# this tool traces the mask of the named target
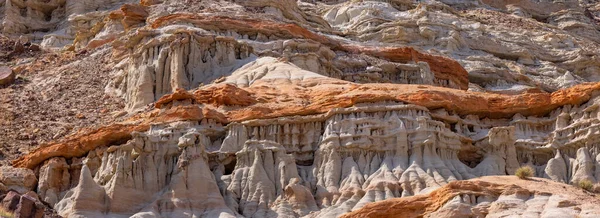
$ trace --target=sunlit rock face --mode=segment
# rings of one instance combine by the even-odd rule
[[[46,50],[109,54],[110,79],[104,87],[105,96],[123,100],[122,121],[83,130],[42,146],[16,159],[13,164],[38,178],[35,185],[15,179],[0,179],[3,184],[26,192],[31,190],[63,217],[336,217],[351,212],[358,216],[373,203],[399,201],[405,206],[418,207],[413,216],[458,216],[468,214],[523,215],[534,210],[511,203],[549,205],[546,210],[535,210],[536,215],[557,213],[567,216],[595,217],[600,211],[566,202],[571,198],[563,193],[546,194],[532,189],[476,182],[480,177],[513,175],[518,168],[528,166],[534,169],[534,176],[567,185],[587,181],[597,186],[600,181],[600,99],[598,34],[599,4],[590,2],[486,1],[281,1],[263,0],[241,1],[180,1],[164,0],[122,1],[7,1],[1,4],[3,34],[40,44]],[[422,200],[426,194],[439,200]],[[404,204],[406,199],[424,204]],[[423,208],[430,204],[438,205],[435,209]]]
[[[598,122],[596,97],[589,102],[578,107],[565,106],[554,111],[547,117],[525,117],[517,115],[510,119],[483,119],[450,115],[444,110],[433,111],[420,106],[395,102],[368,103],[332,110],[326,114],[250,120],[225,124],[212,119],[152,125],[147,131],[132,133],[132,139],[121,145],[96,148],[80,159],[52,158],[40,165],[40,197],[53,204],[62,216],[126,217],[147,215],[168,217],[183,214],[257,217],[274,216],[336,216],[358,209],[371,202],[428,193],[453,181],[470,179],[491,175],[512,175],[520,166],[533,166],[536,176],[566,183],[576,183],[581,180],[598,181],[598,147],[590,143],[599,136],[592,123]]]
[[[213,35],[200,35],[207,31],[196,30],[200,32],[185,33],[177,32],[168,33],[155,38],[150,38],[145,42],[135,42],[145,44],[134,47],[137,51],[121,62],[113,80],[107,87],[107,92],[124,98],[127,103],[126,108],[130,110],[138,109],[154,102],[164,95],[179,89],[191,89],[200,85],[209,84],[215,80],[231,74],[235,70],[256,59],[251,47],[245,43],[239,42],[232,38]]]

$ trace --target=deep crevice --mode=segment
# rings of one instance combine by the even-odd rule
[[[466,148],[464,148],[458,152],[458,159],[463,163],[471,168],[475,167],[483,161],[484,156],[480,153],[478,148],[474,146],[471,145]]]
[[[223,175],[231,175],[235,169],[236,163],[237,163],[237,159],[234,158],[233,160],[226,164],[224,164],[224,171]]]

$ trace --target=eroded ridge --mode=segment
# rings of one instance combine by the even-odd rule
[[[224,84],[209,86],[191,94],[181,90],[158,101],[156,110],[119,126],[112,126],[39,149],[14,162],[16,166],[40,168],[41,198],[55,204],[60,215],[80,214],[126,216],[146,214],[170,216],[181,213],[199,211],[224,212],[231,215],[256,216],[286,215],[293,216],[335,216],[361,208],[368,203],[386,199],[411,196],[428,192],[454,181],[490,175],[510,175],[521,166],[533,166],[536,176],[567,183],[576,183],[581,180],[597,181],[598,175],[595,169],[599,150],[589,139],[595,138],[594,122],[598,122],[596,84],[578,85],[571,90],[589,90],[588,96],[578,92],[582,99],[565,98],[571,89],[547,95],[546,102],[538,98],[525,108],[536,108],[538,103],[544,106],[542,111],[529,111],[527,117],[520,114],[520,108],[509,103],[519,103],[525,96],[468,93],[464,91],[414,85],[396,85],[400,91],[393,92],[394,86],[387,85],[385,91],[389,96],[378,97],[375,91],[369,91],[368,100],[351,95],[352,91],[341,93],[337,103],[318,98],[322,96],[332,97],[332,93],[319,95],[317,90],[335,90],[335,86],[353,86],[356,91],[374,87],[330,79],[316,84],[314,79],[324,76],[303,77],[270,73],[243,88],[226,83],[240,79],[235,72]],[[445,97],[481,101],[506,102],[502,116],[493,117],[477,116],[475,112],[430,104],[429,98],[421,102],[415,101],[415,95],[433,93],[435,89],[442,89]],[[211,207],[192,203],[186,209],[166,208],[155,202],[176,201],[178,190],[188,196],[190,190],[183,185],[191,183],[195,177],[188,174],[190,166],[212,175],[201,180],[214,189],[207,189],[195,194],[211,196]],[[71,207],[69,202],[85,202],[91,190],[108,199],[146,199],[127,203],[107,201],[92,208]],[[278,89],[279,96],[274,98],[263,90],[265,82],[287,86]],[[56,152],[73,147],[74,143],[82,143],[81,151]],[[270,107],[271,103],[288,102],[280,108],[293,108],[288,111]],[[312,103],[303,108],[292,105],[307,101]],[[168,196],[157,197],[151,193],[167,191]],[[400,96],[412,96],[413,101],[403,100]],[[68,170],[86,167],[88,172]],[[580,137],[586,137],[586,143],[577,143]],[[131,191],[116,191],[120,187]],[[41,172],[68,172],[54,174]],[[165,173],[159,175],[142,172]],[[570,102],[585,102],[577,105]]]

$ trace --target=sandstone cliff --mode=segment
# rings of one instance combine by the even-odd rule
[[[582,190],[576,193],[536,187],[542,183],[559,189],[581,181],[600,182],[600,55],[600,5],[591,1],[331,1],[215,0],[69,1],[8,0],[0,5],[6,63],[17,76],[12,85],[0,89],[0,124],[8,128],[0,134],[4,157],[13,163],[3,171],[13,173],[0,176],[4,189],[36,196],[36,202],[64,217],[271,217],[404,216],[408,217],[519,216],[547,217],[551,215],[589,217],[600,217],[600,210],[592,206],[596,201]],[[506,178],[522,166],[532,166],[536,179],[517,181]]]

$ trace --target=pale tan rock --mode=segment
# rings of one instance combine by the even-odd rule
[[[484,9],[476,9],[480,3],[474,1],[464,2],[446,1],[419,6],[415,10],[407,11],[399,10],[390,3],[374,1],[364,1],[355,3],[342,3],[331,6],[323,17],[335,28],[351,33],[350,36],[359,41],[375,41],[415,45],[438,49],[447,54],[457,54],[462,64],[469,72],[473,82],[493,90],[510,90],[518,87],[517,83],[513,83],[509,78],[514,76],[498,76],[502,72],[495,66],[503,65],[510,66],[510,73],[517,72],[529,67],[537,68],[536,72],[544,72],[552,76],[533,77],[529,79],[548,84],[542,89],[551,90],[583,82],[585,79],[573,76],[571,82],[559,77],[565,73],[551,73],[550,69],[562,69],[572,74],[576,71],[572,63],[580,63],[591,71],[597,72],[597,67],[586,60],[575,53],[585,53],[586,47],[573,44],[578,38],[585,39],[585,44],[597,50],[598,33],[590,31],[590,20],[579,15],[585,6],[570,2],[569,6],[529,1],[520,1],[514,4],[501,1],[486,1],[484,2],[516,15],[509,15],[499,12],[488,11]],[[544,24],[522,18],[532,13],[537,18],[543,17],[549,19],[548,22],[564,30],[575,28],[578,36],[569,36],[562,31],[558,32],[547,29]],[[460,13],[449,6],[455,6],[463,10],[461,3],[472,9]],[[520,28],[518,34],[508,34],[511,28]],[[558,66],[548,62],[559,60],[566,65]],[[591,73],[577,73],[585,78],[592,78]],[[374,21],[379,25],[371,25]]]
[[[59,215],[67,217],[104,217],[104,213],[108,210],[105,205],[109,199],[103,188],[94,181],[90,172],[86,165],[84,166],[80,175],[79,181],[77,186],[67,192],[64,198],[54,206]]]
[[[41,46],[48,49],[61,49],[65,46],[77,42],[76,36],[81,38],[78,40],[86,40],[85,45],[101,31],[95,32],[91,30],[96,24],[103,23],[103,18],[115,7],[132,1],[126,0],[75,1],[68,0],[36,1],[8,0],[3,6],[2,15],[2,34],[18,36],[25,34],[35,41],[42,41]],[[44,32],[48,34],[36,34],[36,32]],[[85,34],[88,37],[82,38]]]
[[[126,109],[132,111],[143,107],[156,101],[164,95],[172,93],[177,89],[190,89],[195,88],[202,84],[208,84],[221,77],[230,75],[236,69],[256,58],[251,52],[253,48],[230,37],[196,36],[195,34],[206,34],[206,31],[200,29],[188,28],[187,32],[183,32],[166,28],[155,32],[162,36],[141,42],[135,47],[135,51],[129,59],[123,60],[115,73],[113,81],[106,88],[107,92],[124,98],[127,103]],[[175,38],[179,38],[176,43],[170,42]]]
[[[0,167],[0,182],[8,189],[12,189],[20,193],[25,193],[32,190],[36,187],[37,183],[37,179],[33,171],[29,169],[21,168],[15,168],[7,166],[3,166],[5,167]]]
[[[303,70],[292,64],[279,62],[274,58],[260,58],[255,61],[249,63],[240,68],[232,73],[224,82],[234,84],[240,87],[247,87],[253,84],[257,80],[261,80],[265,81],[272,80],[302,80],[309,78],[324,78],[326,77],[309,71]]]
[[[57,204],[59,200],[63,198],[64,192],[71,188],[71,174],[69,171],[69,165],[64,158],[53,158],[48,160],[41,166],[39,176],[38,175],[39,181],[37,188],[37,192],[43,200],[51,205]]]

